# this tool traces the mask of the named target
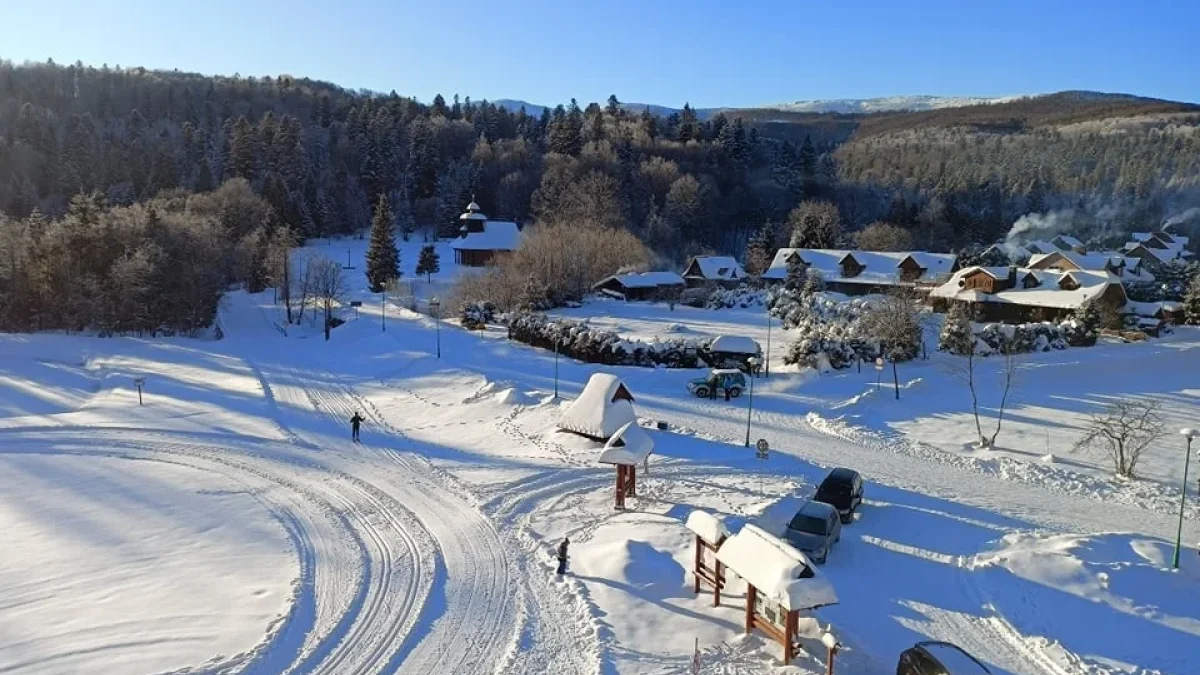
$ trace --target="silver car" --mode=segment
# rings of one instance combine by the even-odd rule
[[[789,523],[785,535],[787,541],[810,557],[816,564],[824,564],[831,546],[840,540],[842,524],[837,510],[829,504],[810,500],[803,504]]]

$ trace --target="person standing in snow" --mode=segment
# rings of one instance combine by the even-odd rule
[[[558,563],[557,574],[562,575],[566,572],[568,557],[569,538],[564,537],[557,550],[557,557]]]
[[[360,442],[360,425],[365,419],[356,411],[350,420],[352,431],[352,438],[354,442]]]

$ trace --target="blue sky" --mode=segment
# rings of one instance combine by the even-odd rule
[[[122,0],[112,3],[85,0],[7,2],[0,25],[0,57],[16,61],[45,60],[187,70],[210,74],[274,75],[286,73],[428,100],[436,93],[469,95],[474,99],[518,98],[537,103],[602,100],[614,92],[621,100],[678,106],[687,101],[698,107],[755,105],[814,98],[856,98],[902,94],[1004,95],[1086,88],[1200,102],[1200,60],[1195,31],[1200,25],[1200,0],[1130,0],[955,1],[709,0],[571,2],[539,0],[345,0],[341,2],[310,0]]]

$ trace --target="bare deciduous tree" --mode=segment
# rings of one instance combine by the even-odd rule
[[[899,226],[880,221],[876,221],[853,235],[853,239],[858,248],[868,251],[902,251],[911,250],[913,246],[913,237],[909,230]]]
[[[1114,402],[1098,413],[1092,414],[1084,435],[1075,445],[1073,451],[1102,449],[1110,458],[1117,476],[1133,478],[1140,458],[1150,445],[1166,433],[1165,423],[1156,411],[1154,404],[1144,401],[1123,399]]]
[[[325,257],[317,257],[310,261],[308,267],[308,274],[312,280],[312,294],[323,311],[325,340],[329,340],[332,326],[333,308],[340,303],[345,293],[345,287],[344,278],[341,266],[336,262]]]
[[[983,431],[978,392],[978,380],[976,376],[977,357],[973,350],[967,352],[959,358],[950,362],[949,371],[964,382],[970,394],[972,409],[978,440],[978,446],[982,449],[993,448],[1001,430],[1005,411],[1008,403],[1018,384],[1018,365],[1017,354],[1006,341],[1002,346],[1001,353],[1002,364],[999,372],[1002,385],[995,426],[989,435]]]

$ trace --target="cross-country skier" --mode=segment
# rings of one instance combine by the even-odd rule
[[[360,442],[360,428],[361,424],[365,419],[356,411],[350,421],[352,429],[352,438],[354,442]]]

